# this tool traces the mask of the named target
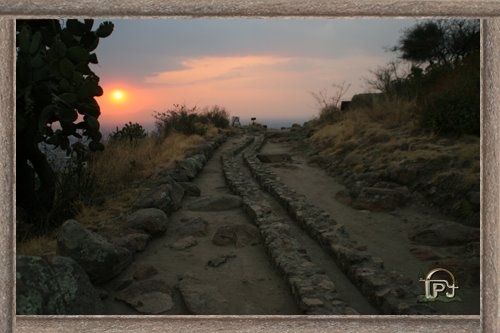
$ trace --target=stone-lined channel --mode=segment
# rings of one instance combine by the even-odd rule
[[[435,312],[429,306],[417,303],[415,285],[399,273],[385,270],[383,261],[369,253],[351,239],[342,226],[338,224],[325,212],[307,202],[306,198],[287,188],[271,171],[266,169],[255,156],[265,142],[263,135],[249,138],[230,154],[224,155],[222,159],[224,174],[229,187],[237,194],[243,197],[244,207],[259,228],[272,261],[285,277],[294,296],[302,310],[308,314],[429,314]]]

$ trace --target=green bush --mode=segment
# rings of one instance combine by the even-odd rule
[[[123,140],[127,140],[132,143],[143,138],[147,136],[145,129],[140,124],[136,123],[128,122],[130,123],[125,124],[123,128],[119,129],[118,130],[118,126],[115,131],[111,133],[109,137],[111,141]]]
[[[214,106],[210,109],[206,108],[201,112],[197,112],[198,108],[196,106],[189,108],[184,105],[174,104],[174,108],[163,112],[157,112],[153,115],[156,120],[156,126],[158,134],[167,136],[170,132],[175,131],[187,135],[191,135],[195,134],[200,135],[204,135],[207,131],[207,125],[211,124],[218,128],[228,128],[230,123],[229,118],[229,114],[224,107]]]
[[[165,136],[174,131],[188,135],[194,135],[192,134],[203,135],[207,132],[205,126],[200,126],[203,122],[201,121],[200,116],[196,113],[197,107],[189,108],[187,106],[183,105],[174,104],[174,108],[163,112],[157,112],[153,115],[156,120],[156,127],[159,134]]]
[[[202,115],[202,117],[206,117],[207,120],[215,126],[215,127],[224,129],[229,127],[230,122],[229,119],[229,114],[226,110],[225,108],[215,105],[217,106],[213,106],[210,110],[205,111]]]

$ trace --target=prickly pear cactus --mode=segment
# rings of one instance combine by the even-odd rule
[[[61,148],[70,154],[72,148],[69,137],[88,138],[89,148],[94,151],[103,149],[98,118],[101,112],[95,97],[104,94],[99,84],[99,77],[90,69],[89,64],[97,64],[98,60],[95,51],[101,38],[107,37],[112,33],[114,26],[111,22],[103,22],[93,31],[94,21],[90,19],[82,21],[71,19],[62,24],[60,20],[17,20],[16,25],[16,111],[18,180],[25,175],[28,180],[18,185],[17,191],[20,205],[33,205],[34,185],[26,183],[37,174],[44,199],[38,198],[48,206],[52,203],[54,192],[54,175],[45,157],[37,145],[42,142]]]

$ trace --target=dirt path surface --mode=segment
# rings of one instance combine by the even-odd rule
[[[204,314],[249,314],[290,315],[300,313],[282,278],[277,270],[271,266],[262,244],[239,246],[232,245],[222,246],[214,245],[211,239],[217,229],[223,225],[238,224],[251,224],[250,220],[239,207],[217,211],[192,211],[188,208],[191,202],[198,201],[199,197],[187,197],[182,202],[183,208],[169,216],[169,228],[164,236],[152,241],[144,252],[137,255],[133,265],[106,286],[109,296],[106,302],[106,314],[139,314],[124,303],[114,299],[117,293],[113,290],[120,281],[129,279],[140,265],[152,266],[159,272],[152,278],[164,280],[170,286],[176,285],[179,278],[185,274],[192,276],[197,280],[193,284],[194,293],[203,289],[205,294],[195,295],[191,301],[200,303],[190,305],[204,308]],[[231,194],[225,184],[220,165],[220,155],[240,142],[241,138],[229,140],[223,144],[206,165],[200,175],[193,182],[201,191],[201,198]],[[185,221],[200,217],[208,222],[207,236],[196,237],[197,245],[181,250],[172,249],[170,245],[183,237],[176,231]],[[189,314],[190,312],[178,294],[174,293],[175,308],[163,314]],[[216,268],[208,265],[208,261],[228,255],[227,261]]]
[[[297,222],[297,217],[290,213],[290,205],[272,195],[248,158],[259,151],[261,145],[251,134],[231,138],[221,146],[192,183],[200,190],[201,196],[194,194],[183,199],[181,209],[170,215],[168,229],[165,235],[152,241],[144,251],[136,255],[134,263],[122,274],[104,286],[106,314],[140,314],[136,309],[152,307],[157,314],[291,315],[296,314],[358,314],[419,313],[426,313],[425,306],[418,304],[412,293],[420,278],[427,273],[434,261],[418,259],[410,250],[412,245],[407,233],[420,223],[438,221],[444,217],[427,212],[416,206],[411,206],[388,213],[378,213],[356,210],[337,201],[334,195],[344,187],[318,167],[308,165],[306,157],[286,143],[267,141],[259,152],[266,154],[288,154],[292,160],[264,164],[277,175],[271,187],[281,183],[306,199],[302,205],[312,211],[321,231],[315,235]],[[436,303],[432,305],[438,314],[479,314],[479,287],[463,288],[459,291],[462,302]],[[400,287],[390,285],[390,281],[403,282]],[[339,225],[324,225],[324,221],[332,221]],[[337,231],[342,239],[336,244]],[[134,291],[130,291],[130,286],[140,286]],[[383,259],[383,266],[378,262],[376,257]],[[378,290],[370,290],[368,286],[374,286]],[[408,307],[403,300],[413,303]]]
[[[284,184],[306,196],[310,202],[329,213],[335,220],[344,225],[350,236],[361,244],[366,245],[368,251],[382,258],[387,269],[399,271],[416,282],[432,268],[433,260],[419,260],[410,251],[411,244],[407,234],[421,222],[439,222],[446,218],[433,211],[414,205],[398,209],[389,213],[370,212],[365,210],[357,210],[337,201],[335,197],[336,193],[346,188],[323,170],[307,163],[307,158],[287,143],[268,140],[260,152],[270,154],[289,154],[293,157],[291,163],[276,163],[270,164],[273,170]],[[437,302],[433,304],[440,314],[479,314],[479,285],[460,289],[461,302],[441,303]]]

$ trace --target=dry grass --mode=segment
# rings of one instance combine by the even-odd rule
[[[31,238],[23,242],[18,242],[16,246],[16,253],[19,254],[31,256],[39,256],[46,255],[55,254],[57,246],[56,236],[53,232],[52,234],[36,237]]]
[[[132,144],[128,142],[113,142],[107,145],[104,151],[96,156],[90,166],[98,181],[97,185],[101,192],[108,194],[102,204],[98,206],[92,206],[80,204],[76,218],[81,223],[91,228],[100,228],[117,216],[130,210],[131,206],[143,189],[142,185],[146,179],[154,176],[158,171],[172,166],[176,160],[182,160],[188,150],[205,140],[204,138],[198,135],[186,135],[173,132],[160,142],[155,138],[149,137]],[[207,137],[218,134],[210,128],[207,132]]]
[[[74,218],[92,230],[98,230],[107,233],[119,232],[119,226],[114,219],[129,211],[131,206],[143,189],[142,185],[146,179],[152,177],[160,170],[172,166],[175,161],[184,158],[187,151],[205,140],[202,136],[194,135],[188,136],[178,133],[171,133],[163,140],[159,142],[157,138],[148,137],[133,144],[127,141],[108,143],[103,152],[96,153],[89,165],[89,169],[96,178],[95,191],[104,197],[104,201],[99,205],[90,205],[82,203],[76,203],[78,212]],[[39,237],[35,237],[17,243],[17,250],[18,254],[35,255],[55,254],[56,250],[56,232]],[[210,138],[218,134],[218,130],[212,127],[207,129],[206,137]]]
[[[103,152],[96,154],[92,162],[89,166],[97,181],[100,188],[114,190],[128,187],[132,182],[150,177],[156,173],[160,168],[164,168],[170,166],[176,160],[182,159],[188,149],[204,140],[201,136],[195,135],[188,136],[177,133],[172,133],[161,142],[157,139],[152,137],[148,137],[133,144],[126,141],[120,141],[109,143]]]
[[[406,102],[395,99],[379,102],[371,108],[360,108],[346,111],[341,120],[333,123],[319,123],[309,141],[320,149],[323,156],[334,156],[335,160],[341,161],[355,172],[362,172],[368,169],[373,170],[383,170],[389,166],[407,162],[423,162],[431,164],[435,162],[445,168],[441,171],[437,170],[436,175],[446,171],[451,167],[462,176],[464,182],[471,184],[478,182],[479,164],[479,137],[467,136],[459,138],[444,138],[419,131],[417,122],[418,116],[417,109],[414,102]],[[446,163],[439,162],[444,160],[450,161]]]

